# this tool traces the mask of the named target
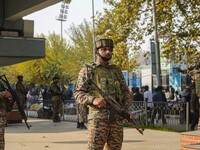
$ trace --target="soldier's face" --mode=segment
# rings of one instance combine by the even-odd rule
[[[113,54],[113,49],[109,47],[102,47],[104,48],[99,48],[99,54],[103,57],[108,58],[106,59],[111,59]]]
[[[60,81],[60,79],[55,79],[54,81],[55,83],[59,83]]]
[[[23,78],[19,78],[19,81],[22,82],[23,82]]]

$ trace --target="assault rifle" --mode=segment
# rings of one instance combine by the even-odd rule
[[[2,88],[3,88],[11,93],[13,100],[13,104],[15,101],[18,107],[18,109],[21,115],[23,120],[24,120],[26,125],[29,130],[31,126],[29,126],[27,122],[27,118],[23,108],[22,107],[20,103],[19,97],[18,96],[15,90],[13,90],[8,81],[5,75],[1,75],[3,76],[0,76],[0,81],[1,81],[0,83]]]
[[[131,113],[127,112],[126,110],[122,109],[121,105],[110,95],[103,92],[91,79],[87,79],[86,82],[88,84],[92,85],[92,86],[105,100],[108,104],[110,104],[111,107],[120,115],[130,123],[134,125],[134,127],[139,133],[143,135],[143,133],[144,129],[142,129],[144,128],[140,129],[137,127],[138,123],[135,119],[130,116],[132,116]]]

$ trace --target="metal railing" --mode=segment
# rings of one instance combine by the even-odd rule
[[[136,119],[138,119],[146,124],[146,126],[152,126],[163,127],[177,131],[188,131],[189,127],[189,103],[173,102],[154,102],[150,103],[144,102],[133,102],[133,103],[130,110],[132,113],[136,115]]]
[[[132,107],[131,105],[130,110],[134,115],[136,120],[143,123],[147,126],[163,127],[177,131],[188,131],[189,129],[189,103],[173,102],[154,102],[150,103],[144,102],[133,102]],[[63,110],[65,120],[72,121],[76,121],[77,115],[75,100],[65,100],[62,107],[62,112]],[[52,113],[52,101],[50,100],[44,100],[40,102],[37,101],[35,104],[40,105],[40,109],[38,110],[37,111],[37,117],[42,118],[50,119],[51,114],[49,113]],[[30,107],[31,106],[27,107],[27,112],[30,111]]]

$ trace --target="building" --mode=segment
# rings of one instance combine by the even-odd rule
[[[34,20],[24,20],[22,19],[23,17],[32,13],[38,11],[47,7],[55,4],[59,2],[61,2],[61,0],[0,0],[0,66],[5,66],[14,64],[22,62],[29,60],[41,58],[45,57],[45,39],[39,38],[35,38],[34,35]]]

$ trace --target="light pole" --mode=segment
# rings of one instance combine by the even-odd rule
[[[158,38],[157,31],[156,16],[156,11],[155,0],[152,0],[153,10],[153,18],[154,34],[154,40],[155,48],[156,64],[156,72],[157,84],[158,86],[162,85],[161,80],[161,74],[160,59],[160,52]]]
[[[67,21],[68,7],[69,9],[69,7],[65,1],[64,0],[61,4],[60,13],[58,17],[56,17],[56,20],[60,21],[61,25],[61,39],[63,39],[63,24],[61,24],[65,21]]]
[[[95,50],[96,52],[95,42],[96,38],[95,40],[95,28],[94,15],[94,0],[92,0],[92,15],[93,21],[92,19],[93,25],[93,59],[95,63],[96,61],[96,55]]]

